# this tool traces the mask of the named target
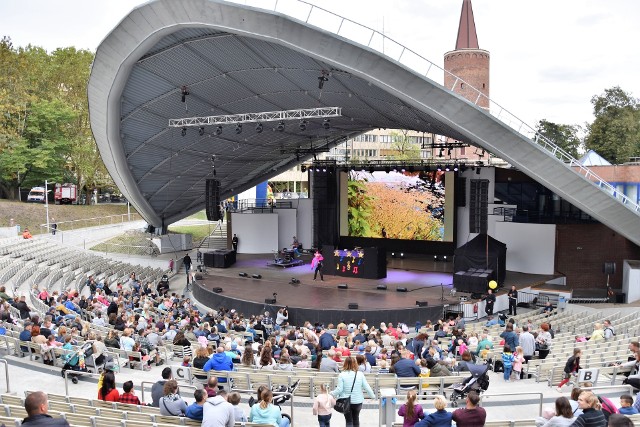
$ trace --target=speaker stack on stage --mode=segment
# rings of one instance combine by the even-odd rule
[[[209,221],[218,221],[221,219],[220,214],[220,181],[213,179],[206,179],[206,216]]]

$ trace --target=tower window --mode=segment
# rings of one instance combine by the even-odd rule
[[[464,83],[461,83],[460,86],[462,90],[464,87]]]
[[[487,88],[486,87],[485,83],[482,84],[483,89]]]

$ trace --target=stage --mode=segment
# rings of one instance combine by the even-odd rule
[[[289,307],[290,321],[300,325],[307,320],[314,322],[335,323],[341,320],[359,320],[365,317],[370,324],[384,321],[413,323],[418,320],[422,322],[428,319],[434,320],[442,316],[444,305],[452,306],[459,304],[461,294],[451,295],[453,271],[453,262],[434,261],[433,257],[421,255],[408,255],[404,258],[393,258],[388,256],[387,277],[382,279],[366,279],[348,278],[326,274],[322,282],[319,277],[314,281],[309,254],[300,258],[305,264],[285,269],[269,266],[273,261],[273,254],[250,255],[238,254],[236,263],[230,268],[209,268],[193,288],[194,295],[199,302],[212,308],[221,306],[232,307],[246,314],[254,314],[268,310],[273,312],[284,305]],[[540,284],[554,277],[508,272],[502,289],[507,289],[513,284],[519,289]],[[265,299],[272,298],[276,292],[276,305],[265,304]],[[423,307],[416,307],[416,301],[427,302]],[[215,293],[210,290],[222,287],[222,293]],[[339,284],[346,284],[349,289],[338,289]],[[358,304],[358,309],[349,309],[349,304]],[[376,289],[381,285],[386,285],[386,290]],[[254,279],[251,275],[260,275],[262,279]],[[397,288],[405,288],[407,292],[398,292]],[[248,277],[240,277],[238,273],[246,273]],[[291,283],[294,277],[300,283]]]

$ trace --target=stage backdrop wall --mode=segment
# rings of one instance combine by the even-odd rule
[[[261,253],[270,253],[278,249],[278,214],[264,213],[257,213],[253,214],[247,213],[232,213],[232,218],[233,228],[239,239],[238,253],[248,253],[252,254]]]
[[[640,300],[640,261],[634,260],[623,260],[623,277],[622,290],[626,295],[626,302],[631,303]]]
[[[554,274],[556,226],[552,224],[538,224],[503,222],[495,222],[495,238],[507,245],[508,249],[506,260],[506,270],[531,274]]]
[[[296,219],[297,225],[297,235],[298,240],[303,246],[303,248],[311,248],[313,241],[313,199],[307,198],[303,199],[299,199],[298,203]]]
[[[293,240],[293,236],[297,236],[297,230],[296,209],[274,209],[274,213],[278,214],[278,249],[286,248],[290,248]]]

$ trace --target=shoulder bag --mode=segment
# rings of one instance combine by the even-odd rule
[[[351,399],[349,395],[347,397],[336,399],[336,402],[334,408],[337,412],[343,413],[349,412],[350,408]],[[351,389],[350,393],[352,393],[354,387],[358,372],[355,372],[354,379]]]

